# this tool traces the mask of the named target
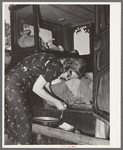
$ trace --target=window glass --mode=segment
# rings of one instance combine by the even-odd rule
[[[84,31],[84,27],[82,27],[77,30],[75,30],[74,35],[74,49],[78,51],[80,55],[85,55],[90,54],[90,44],[89,33]]]
[[[33,8],[32,6],[28,6],[17,10],[17,29],[18,27],[17,32],[18,30],[17,37],[17,42],[19,46],[19,47],[23,48],[27,47],[31,47],[35,45],[34,36],[34,24],[33,19],[34,21],[33,16]],[[49,30],[43,28],[39,28],[39,35],[43,40],[45,43],[48,42],[52,43],[52,32]]]
[[[33,15],[33,11],[32,6],[28,6],[17,10],[17,17],[16,15],[17,21],[17,42],[19,46],[19,47],[24,48],[29,47],[33,47],[35,45],[34,40],[34,28]]]

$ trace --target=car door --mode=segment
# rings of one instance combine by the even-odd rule
[[[94,54],[93,61],[94,63],[93,68],[94,78],[93,101],[93,111],[95,116],[102,121],[109,125],[110,111],[110,71],[109,54],[110,50],[109,43],[109,32],[110,34],[109,25],[109,5],[99,5],[95,7],[95,26],[94,45]]]

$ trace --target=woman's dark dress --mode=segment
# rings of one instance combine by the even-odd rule
[[[9,137],[13,139],[13,141],[16,139],[18,143],[23,144],[31,144],[31,136],[32,128],[31,130],[32,125],[31,118],[30,104],[29,100],[27,93],[28,90],[32,90],[33,85],[38,77],[42,75],[47,82],[50,82],[55,79],[59,77],[62,72],[62,66],[59,59],[55,56],[51,54],[47,54],[42,52],[30,56],[25,58],[22,62],[19,63],[6,75],[5,80],[5,121],[5,126],[7,127],[6,131]]]

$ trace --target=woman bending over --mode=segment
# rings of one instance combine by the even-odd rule
[[[28,57],[27,57],[19,63],[6,75],[5,80],[5,125],[6,129],[5,130],[8,135],[8,137],[12,139],[13,143],[16,140],[17,144],[21,144],[25,145],[28,144],[32,144],[32,138],[31,140],[32,130],[32,113],[30,105],[31,105],[30,100],[28,94],[27,95],[28,90],[31,90],[44,99],[49,103],[55,106],[60,110],[65,109],[65,103],[56,98],[51,95],[45,90],[45,86],[50,87],[51,82],[59,77],[65,78],[67,80],[73,78],[75,78],[82,77],[84,73],[85,69],[85,62],[80,58],[64,58],[60,59],[55,55],[48,53],[41,52],[41,53],[34,54]]]

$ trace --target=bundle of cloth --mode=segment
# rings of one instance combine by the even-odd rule
[[[31,35],[31,30],[25,30],[19,34],[21,34],[21,35],[18,40],[18,44],[21,48],[25,48],[34,46],[34,41],[35,43],[34,39],[34,35]],[[51,39],[46,42],[40,37],[39,36],[39,41],[42,48],[43,51],[44,49],[44,51],[48,49],[59,51],[64,51],[64,49],[61,45],[57,46],[52,43],[53,40],[56,40],[53,38]]]
[[[81,79],[71,79],[67,81],[61,82],[60,80],[54,81],[52,82],[51,89],[54,94],[65,102],[67,103],[65,104],[76,106],[82,104],[91,104],[92,100],[93,83],[93,74],[91,73],[86,73],[86,77]]]

